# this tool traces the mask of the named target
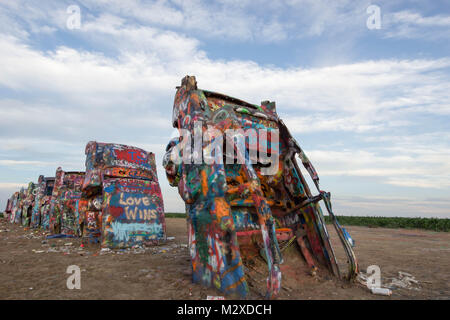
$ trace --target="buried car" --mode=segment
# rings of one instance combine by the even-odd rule
[[[11,223],[21,223],[22,215],[23,203],[26,196],[26,190],[22,187],[18,193],[17,194],[16,200],[14,204],[13,205],[10,220]]]
[[[55,176],[55,180],[50,203],[50,209],[48,213],[49,217],[49,229],[52,234],[60,234],[60,233],[74,236],[79,235],[78,201],[81,197],[81,187],[83,183],[85,173],[77,171],[63,171],[61,167],[58,167]]]
[[[86,145],[86,175],[83,186],[83,209],[79,209],[84,218],[83,228],[84,226],[83,236],[91,241],[101,236],[102,247],[123,248],[138,245],[153,244],[166,239],[166,231],[163,201],[158,180],[154,154],[132,146],[92,141]]]
[[[17,208],[19,200],[19,194],[21,194],[17,191],[11,196],[7,209],[8,219],[7,219],[10,223],[14,223],[15,217],[15,212]],[[9,212],[8,210],[9,208]]]
[[[348,261],[347,279],[353,279],[357,273],[358,267],[349,236],[336,220],[331,207],[330,194],[319,189],[319,178],[314,168],[297,142],[291,135],[281,119],[277,115],[274,102],[263,101],[259,106],[218,93],[198,89],[195,77],[186,76],[177,90],[173,108],[172,125],[179,130],[180,137],[170,140],[163,162],[169,182],[173,186],[177,186],[180,194],[186,204],[189,240],[194,282],[215,287],[225,294],[248,295],[248,285],[243,263],[255,253],[264,260],[268,270],[266,298],[277,296],[281,287],[281,275],[280,266],[283,262],[282,250],[285,246],[297,243],[298,252],[311,275],[320,270],[340,279],[341,275],[319,203],[323,201],[347,255]],[[300,159],[318,190],[318,195],[313,195],[299,167],[296,157]]]
[[[21,222],[23,226],[28,227],[30,224],[31,219],[32,215],[32,211],[34,204],[36,194],[37,190],[37,184],[30,182],[26,191],[25,192],[25,197],[23,201]]]
[[[45,177],[41,174],[38,179],[38,184],[31,218],[30,227],[35,228],[43,225],[43,207],[48,204],[52,193],[55,179],[54,177]]]
[[[4,218],[8,221],[10,221],[10,218],[13,207],[14,207],[15,199],[17,196],[15,192],[7,201],[6,207],[4,213]]]
[[[49,230],[50,228],[50,212],[52,201],[54,185],[55,180],[54,182],[53,180],[53,185],[49,195],[45,195],[42,199],[41,201],[40,212],[40,225],[41,229],[45,230]]]

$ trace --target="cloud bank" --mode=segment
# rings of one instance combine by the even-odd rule
[[[201,1],[157,1],[146,4],[136,1],[130,3],[81,1],[82,27],[78,30],[66,30],[66,6],[56,3],[47,4],[44,8],[33,8],[22,3],[2,4],[0,15],[9,19],[9,26],[3,26],[0,33],[0,136],[1,207],[18,185],[37,180],[39,174],[53,175],[58,165],[68,170],[84,170],[84,145],[91,140],[121,143],[138,146],[156,153],[160,181],[167,211],[184,211],[184,206],[175,189],[168,187],[161,164],[165,146],[173,132],[170,122],[175,88],[185,74],[195,75],[201,88],[221,92],[255,103],[265,100],[276,100],[278,112],[306,152],[321,176],[323,188],[333,192],[338,214],[423,215],[450,216],[441,203],[449,200],[450,182],[449,122],[450,114],[450,58],[411,58],[391,57],[320,66],[293,65],[288,67],[261,64],[249,59],[213,59],[208,52],[209,42],[216,38],[222,41],[275,43],[298,37],[292,29],[303,25],[302,37],[320,37],[340,30],[328,31],[337,24],[342,28],[355,24],[350,16],[361,9],[346,1],[327,6],[320,2],[289,1],[280,9],[276,3],[246,1],[216,2],[211,10]],[[411,18],[411,14],[400,10],[395,19],[397,24],[414,23],[418,26],[446,27],[447,19],[443,14],[433,20]],[[315,18],[314,23],[281,21],[288,11],[303,5]],[[257,6],[280,11],[267,21],[257,19],[265,16],[260,10],[248,10]],[[43,33],[46,40],[53,39],[54,44],[42,46]]]

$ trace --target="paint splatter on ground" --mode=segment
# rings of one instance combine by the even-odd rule
[[[185,219],[167,218],[167,236],[176,238],[153,248],[136,247],[125,250],[100,251],[99,246],[87,246],[80,249],[80,239],[74,238],[45,240],[42,231],[34,232],[0,219],[0,299],[202,299],[220,294],[216,291],[191,283],[190,265],[186,223]],[[294,252],[285,252],[289,257],[283,266],[283,278],[280,299],[450,299],[450,233],[444,233],[419,230],[391,229],[358,227],[349,226],[348,228],[357,244],[355,251],[359,258],[362,271],[372,264],[380,265],[383,281],[388,283],[402,271],[413,275],[420,285],[420,290],[394,289],[391,297],[375,296],[358,284],[348,285],[321,277],[313,277],[300,267]],[[265,273],[259,274],[258,266],[254,265],[246,270],[249,277],[250,299],[262,299],[261,288],[265,286]],[[69,290],[66,286],[67,277],[66,268],[74,264],[81,268],[81,290]],[[337,255],[342,259],[345,253],[338,250]],[[332,238],[337,238],[335,234],[331,233]],[[255,264],[264,262],[256,260]]]

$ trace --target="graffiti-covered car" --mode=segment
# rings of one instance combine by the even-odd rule
[[[284,259],[282,249],[296,243],[296,252],[304,263],[294,266],[308,270],[313,274],[320,271],[340,278],[338,266],[319,203],[323,201],[347,254],[349,265],[348,280],[357,274],[357,263],[347,234],[337,222],[331,209],[330,194],[319,189],[319,178],[314,168],[297,142],[277,114],[274,102],[265,101],[257,105],[218,93],[198,89],[195,77],[186,76],[177,90],[174,103],[172,125],[179,130],[180,137],[170,141],[163,162],[170,185],[178,187],[179,193],[186,204],[190,250],[193,274],[193,281],[217,288],[224,293],[246,296],[249,290],[243,262],[249,263],[252,257],[263,261],[268,270],[266,298],[277,296],[281,287],[281,265]],[[313,195],[297,162],[296,156],[300,159],[318,190],[318,195]]]
[[[47,195],[42,198],[42,204],[40,208],[40,228],[44,230],[50,230],[50,214],[52,202],[53,193],[52,189],[51,194],[52,195]]]
[[[26,190],[23,188],[21,188],[17,195],[16,201],[14,205],[13,206],[10,222],[18,224],[22,222],[22,212],[24,200],[26,196]]]
[[[79,234],[78,201],[81,196],[81,187],[83,183],[85,173],[77,171],[63,171],[61,167],[57,168],[55,176],[55,181],[50,202],[49,219],[49,229],[52,234],[59,234],[61,233],[74,236]]]
[[[80,226],[79,221],[79,213],[78,208],[82,193],[81,189],[84,181],[85,172],[66,172],[64,178],[64,182],[63,187],[61,191],[62,198],[60,203],[61,217],[61,233],[67,235],[80,236],[81,234]]]
[[[19,197],[19,192],[15,192],[10,198],[8,216],[8,220],[10,223],[14,223],[15,216],[15,212],[17,205]]]
[[[5,221],[10,221],[12,213],[12,211],[15,205],[18,194],[18,191],[11,195],[11,196],[7,201],[6,207],[4,213],[5,213],[4,218],[7,220]]]
[[[45,177],[41,174],[38,179],[38,184],[31,218],[30,227],[35,228],[42,226],[43,222],[43,207],[48,203],[52,193],[55,179],[54,177]]]
[[[8,197],[7,202],[5,209],[3,213],[3,218],[7,219],[9,216],[11,209],[12,200],[13,199],[9,198]]]
[[[13,206],[14,200],[14,195],[16,194],[14,194],[9,198],[8,197],[7,202],[6,207],[4,213],[4,220],[5,218],[8,222],[9,220]]]
[[[22,225],[26,227],[30,226],[30,224],[32,216],[32,210],[34,205],[36,193],[37,191],[37,184],[30,182],[25,192],[25,197],[23,201],[22,208],[22,214],[21,221]]]
[[[121,248],[137,245],[153,244],[166,239],[164,209],[162,196],[158,180],[154,154],[136,147],[124,145],[92,141],[87,144],[85,151],[86,157],[86,175],[83,187],[84,210],[84,229],[83,234],[85,238],[94,239],[101,235],[102,247]]]

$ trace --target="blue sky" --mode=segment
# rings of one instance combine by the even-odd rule
[[[167,211],[184,212],[184,206],[175,188],[169,187],[161,164],[166,144],[174,132],[170,122],[175,88],[186,74],[195,75],[201,88],[224,93],[255,103],[265,100],[276,100],[278,111],[319,172],[322,189],[331,191],[336,214],[355,215],[450,217],[450,5],[448,1],[346,1],[297,0],[279,1],[260,0],[182,1],[19,1],[0,1],[0,195],[0,207],[4,208],[7,197],[19,187],[37,179],[40,173],[52,177],[58,165],[67,170],[84,170],[84,147],[89,140],[129,144],[154,152],[157,158],[159,178]],[[380,29],[368,29],[367,22],[371,15],[366,9],[375,4],[380,10]],[[72,13],[66,11],[71,4],[80,7],[80,28],[70,29],[67,22]]]

